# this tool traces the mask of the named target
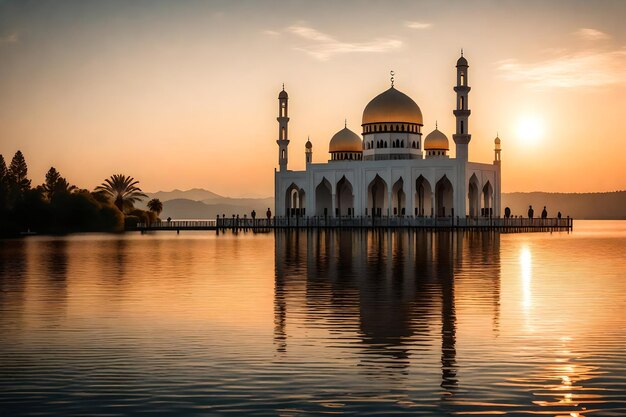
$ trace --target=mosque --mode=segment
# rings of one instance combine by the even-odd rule
[[[471,138],[469,127],[469,63],[462,53],[456,64],[456,104],[453,113],[456,120],[456,131],[452,136],[456,151],[455,159],[449,157],[450,145],[448,136],[436,128],[422,139],[423,116],[420,108],[414,100],[394,87],[393,72],[390,88],[372,99],[363,110],[361,137],[346,126],[332,137],[329,144],[330,159],[325,163],[312,163],[313,146],[309,139],[305,146],[306,169],[302,171],[288,170],[289,139],[288,132],[288,94],[283,88],[278,97],[278,112],[279,136],[277,141],[279,169],[275,171],[275,216],[382,217],[408,216],[423,217],[499,217],[501,210],[501,155],[500,138],[494,138],[494,163],[468,162],[468,149]]]

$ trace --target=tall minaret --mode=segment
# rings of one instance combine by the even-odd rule
[[[283,85],[283,89],[279,94],[278,98],[279,102],[279,111],[277,119],[279,126],[279,136],[277,142],[279,149],[279,163],[280,171],[283,172],[287,170],[288,158],[288,146],[289,142],[288,135],[288,124],[289,120],[288,113],[288,95],[284,88],[284,83]]]
[[[472,138],[469,132],[468,120],[471,112],[468,107],[468,96],[470,89],[468,85],[468,62],[463,56],[463,52],[461,49],[461,56],[458,60],[456,65],[457,71],[457,85],[453,88],[457,95],[457,99],[456,108],[453,112],[456,118],[456,133],[452,136],[456,146],[456,158],[466,161],[468,160],[468,144]]]
[[[312,163],[312,144],[310,140],[310,138],[309,137],[305,145],[305,153],[306,163],[307,165],[311,163]]]
[[[497,135],[494,141],[494,164],[500,165],[501,163],[501,140],[498,135]]]

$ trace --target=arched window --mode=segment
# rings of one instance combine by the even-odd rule
[[[281,159],[285,159],[286,155],[286,153],[284,149],[282,150],[281,151]]]
[[[460,79],[461,85],[463,85],[464,87],[465,83],[465,75],[462,71],[460,75]]]
[[[460,96],[459,108],[461,109],[465,109],[464,102],[464,96]]]
[[[387,148],[387,143],[385,140],[384,144],[384,148]]]
[[[284,140],[285,140],[286,135],[285,134],[285,129],[283,126],[281,129],[281,139]]]
[[[464,121],[461,120],[460,123],[460,133],[463,134],[464,134]]]
[[[402,140],[400,144],[400,147],[403,148],[404,148],[404,141]]]
[[[399,131],[399,125],[396,125],[395,130],[398,131]]]

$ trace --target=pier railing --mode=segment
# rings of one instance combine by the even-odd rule
[[[391,228],[423,228],[496,229],[505,231],[544,230],[573,230],[573,218],[537,218],[533,219],[517,217],[512,218],[486,217],[473,218],[467,217],[436,217],[390,216],[375,217],[365,216],[345,216],[339,217],[311,216],[309,217],[276,217],[259,219],[230,217],[219,217],[213,220],[180,220],[155,222],[150,224],[138,223],[136,227],[127,230],[149,231],[154,230],[202,230],[235,229],[312,228],[372,228],[376,227]]]

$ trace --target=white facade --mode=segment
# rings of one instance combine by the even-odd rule
[[[311,163],[312,143],[307,141],[305,152],[307,164],[304,171],[288,171],[287,149],[289,142],[287,134],[288,97],[284,89],[279,96],[279,170],[275,172],[275,214],[280,217],[289,216],[388,216],[463,217],[500,216],[501,173],[500,138],[496,138],[494,160],[492,164],[467,161],[469,143],[471,139],[468,129],[469,110],[468,105],[468,62],[461,56],[457,62],[457,98],[454,113],[456,120],[456,132],[453,136],[456,146],[457,158],[448,158],[449,146],[447,136],[437,129],[422,139],[422,114],[416,103],[393,86],[375,98],[368,104],[363,113],[362,138],[345,128],[331,139],[329,149],[331,157],[327,163]]]

